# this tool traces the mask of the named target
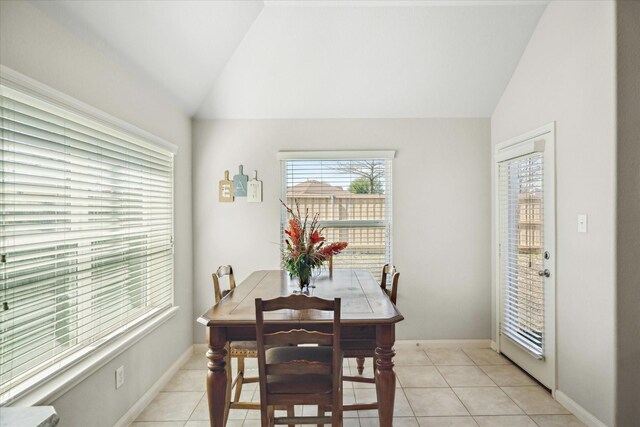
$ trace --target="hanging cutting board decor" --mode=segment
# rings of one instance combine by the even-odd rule
[[[219,202],[234,202],[233,181],[229,180],[229,171],[225,169],[224,179],[219,181]]]
[[[258,203],[262,202],[262,181],[257,180],[257,171],[254,171],[253,178],[252,180],[248,181],[247,202]]]
[[[235,175],[233,179],[233,188],[235,197],[247,197],[247,188],[248,176],[243,174],[243,165],[239,165],[239,174]]]

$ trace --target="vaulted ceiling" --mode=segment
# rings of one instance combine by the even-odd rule
[[[431,1],[60,1],[34,2],[44,11],[106,54],[143,74],[166,92],[189,114],[201,118],[314,118],[381,117],[489,117],[505,88],[548,1],[461,0]]]

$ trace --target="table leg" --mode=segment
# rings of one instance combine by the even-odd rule
[[[380,427],[392,427],[394,406],[396,378],[393,369],[393,358],[395,354],[393,347],[395,340],[395,325],[382,325],[376,327],[376,343],[375,358],[376,362],[375,377],[378,402],[378,406]]]
[[[225,416],[225,402],[227,394],[227,384],[231,379],[227,377],[226,367],[227,351],[226,328],[207,327],[207,340],[209,348],[207,352],[208,363],[207,384],[207,392],[210,423],[211,427],[223,427]]]
[[[361,356],[357,357],[356,358],[358,375],[363,375],[364,369],[365,358]],[[375,364],[374,367],[375,369]]]

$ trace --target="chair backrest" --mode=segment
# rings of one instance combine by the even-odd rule
[[[230,292],[235,289],[236,285],[234,277],[233,270],[231,265],[219,266],[216,272],[212,274],[214,289],[215,302],[216,304],[220,302],[220,300]],[[228,276],[229,284],[229,289],[222,290],[220,284],[220,279],[225,276]]]
[[[280,297],[268,300],[263,300],[259,298],[255,300],[256,314],[256,338],[258,353],[258,362],[261,399],[265,402],[269,402],[266,391],[266,383],[267,375],[332,375],[333,395],[336,396],[339,391],[342,365],[340,349],[340,333],[341,299],[327,300],[316,297],[303,295],[292,295],[285,297]],[[309,329],[291,329],[279,327],[277,322],[268,325],[269,332],[265,331],[264,313],[283,309],[290,310],[310,310],[333,311],[333,317],[331,332]],[[266,346],[278,346],[299,345],[301,344],[314,344],[328,346],[332,346],[332,363],[329,365],[317,362],[304,360],[297,360],[284,363],[266,364]]]
[[[395,265],[385,264],[382,269],[382,271],[380,285],[382,289],[386,289],[387,279],[389,274],[393,274],[396,270],[396,269]]]
[[[392,285],[391,290],[386,289],[387,294],[389,295],[390,299],[394,305],[397,304],[398,284],[400,275],[401,274],[397,271],[393,273],[392,278]]]
[[[384,264],[382,271],[380,286],[390,298],[395,305],[397,302],[398,282],[400,273],[396,269],[395,265]],[[391,289],[387,289],[387,280],[389,275],[391,275]]]

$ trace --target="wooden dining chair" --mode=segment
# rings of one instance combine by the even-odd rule
[[[260,405],[256,402],[244,402],[240,400],[243,384],[248,383],[258,383],[258,377],[245,377],[245,358],[257,358],[257,349],[255,341],[232,341],[227,349],[230,359],[236,359],[237,367],[237,374],[233,381],[228,381],[227,386],[227,393],[225,413],[227,418],[230,409],[249,409],[260,410]],[[215,303],[218,304],[225,297],[235,289],[236,285],[233,273],[233,269],[231,265],[225,265],[219,267],[216,272],[212,274],[214,289]],[[220,280],[227,275],[229,285],[227,289],[221,289]],[[227,378],[232,378],[231,363],[227,363],[225,368],[227,372]],[[231,397],[231,392],[235,386],[235,393],[232,401]]]
[[[342,369],[343,357],[340,347],[340,317],[341,299],[328,300],[304,295],[293,295],[268,300],[256,299],[256,335],[257,339],[261,413],[261,427],[270,427],[283,424],[330,424],[335,427],[342,426]],[[304,329],[290,329],[291,325],[279,326],[277,322],[265,322],[264,317],[265,313],[278,310],[295,310],[303,312],[309,310],[333,311],[330,332]],[[318,405],[318,416],[297,416],[290,410],[286,417],[275,417],[275,407],[284,405],[291,409],[294,405]],[[324,410],[331,410],[331,416],[324,416]]]
[[[356,358],[358,376],[347,375],[343,376],[343,380],[346,381],[375,384],[375,377],[363,377],[365,358],[373,358],[373,369],[375,374],[375,342],[369,341],[359,342],[361,341],[351,341],[343,344],[343,350],[345,358]],[[392,303],[396,305],[398,290],[398,285],[400,274],[395,267],[386,263],[382,270],[382,274],[380,284],[381,289],[388,295]],[[375,409],[379,408],[377,402],[372,403],[367,403],[348,405],[344,407],[344,411],[358,410]],[[391,276],[390,280],[391,288],[386,287],[389,274]]]
[[[398,285],[400,274],[394,265],[385,264],[382,269],[380,285],[381,289],[388,295],[393,304],[397,304]],[[355,348],[351,350],[345,348],[345,357],[350,358],[356,358],[358,374],[362,375],[364,371],[364,367],[365,357],[373,357],[373,353],[362,349]],[[389,282],[391,283],[391,288],[387,287],[388,276],[392,276]]]

